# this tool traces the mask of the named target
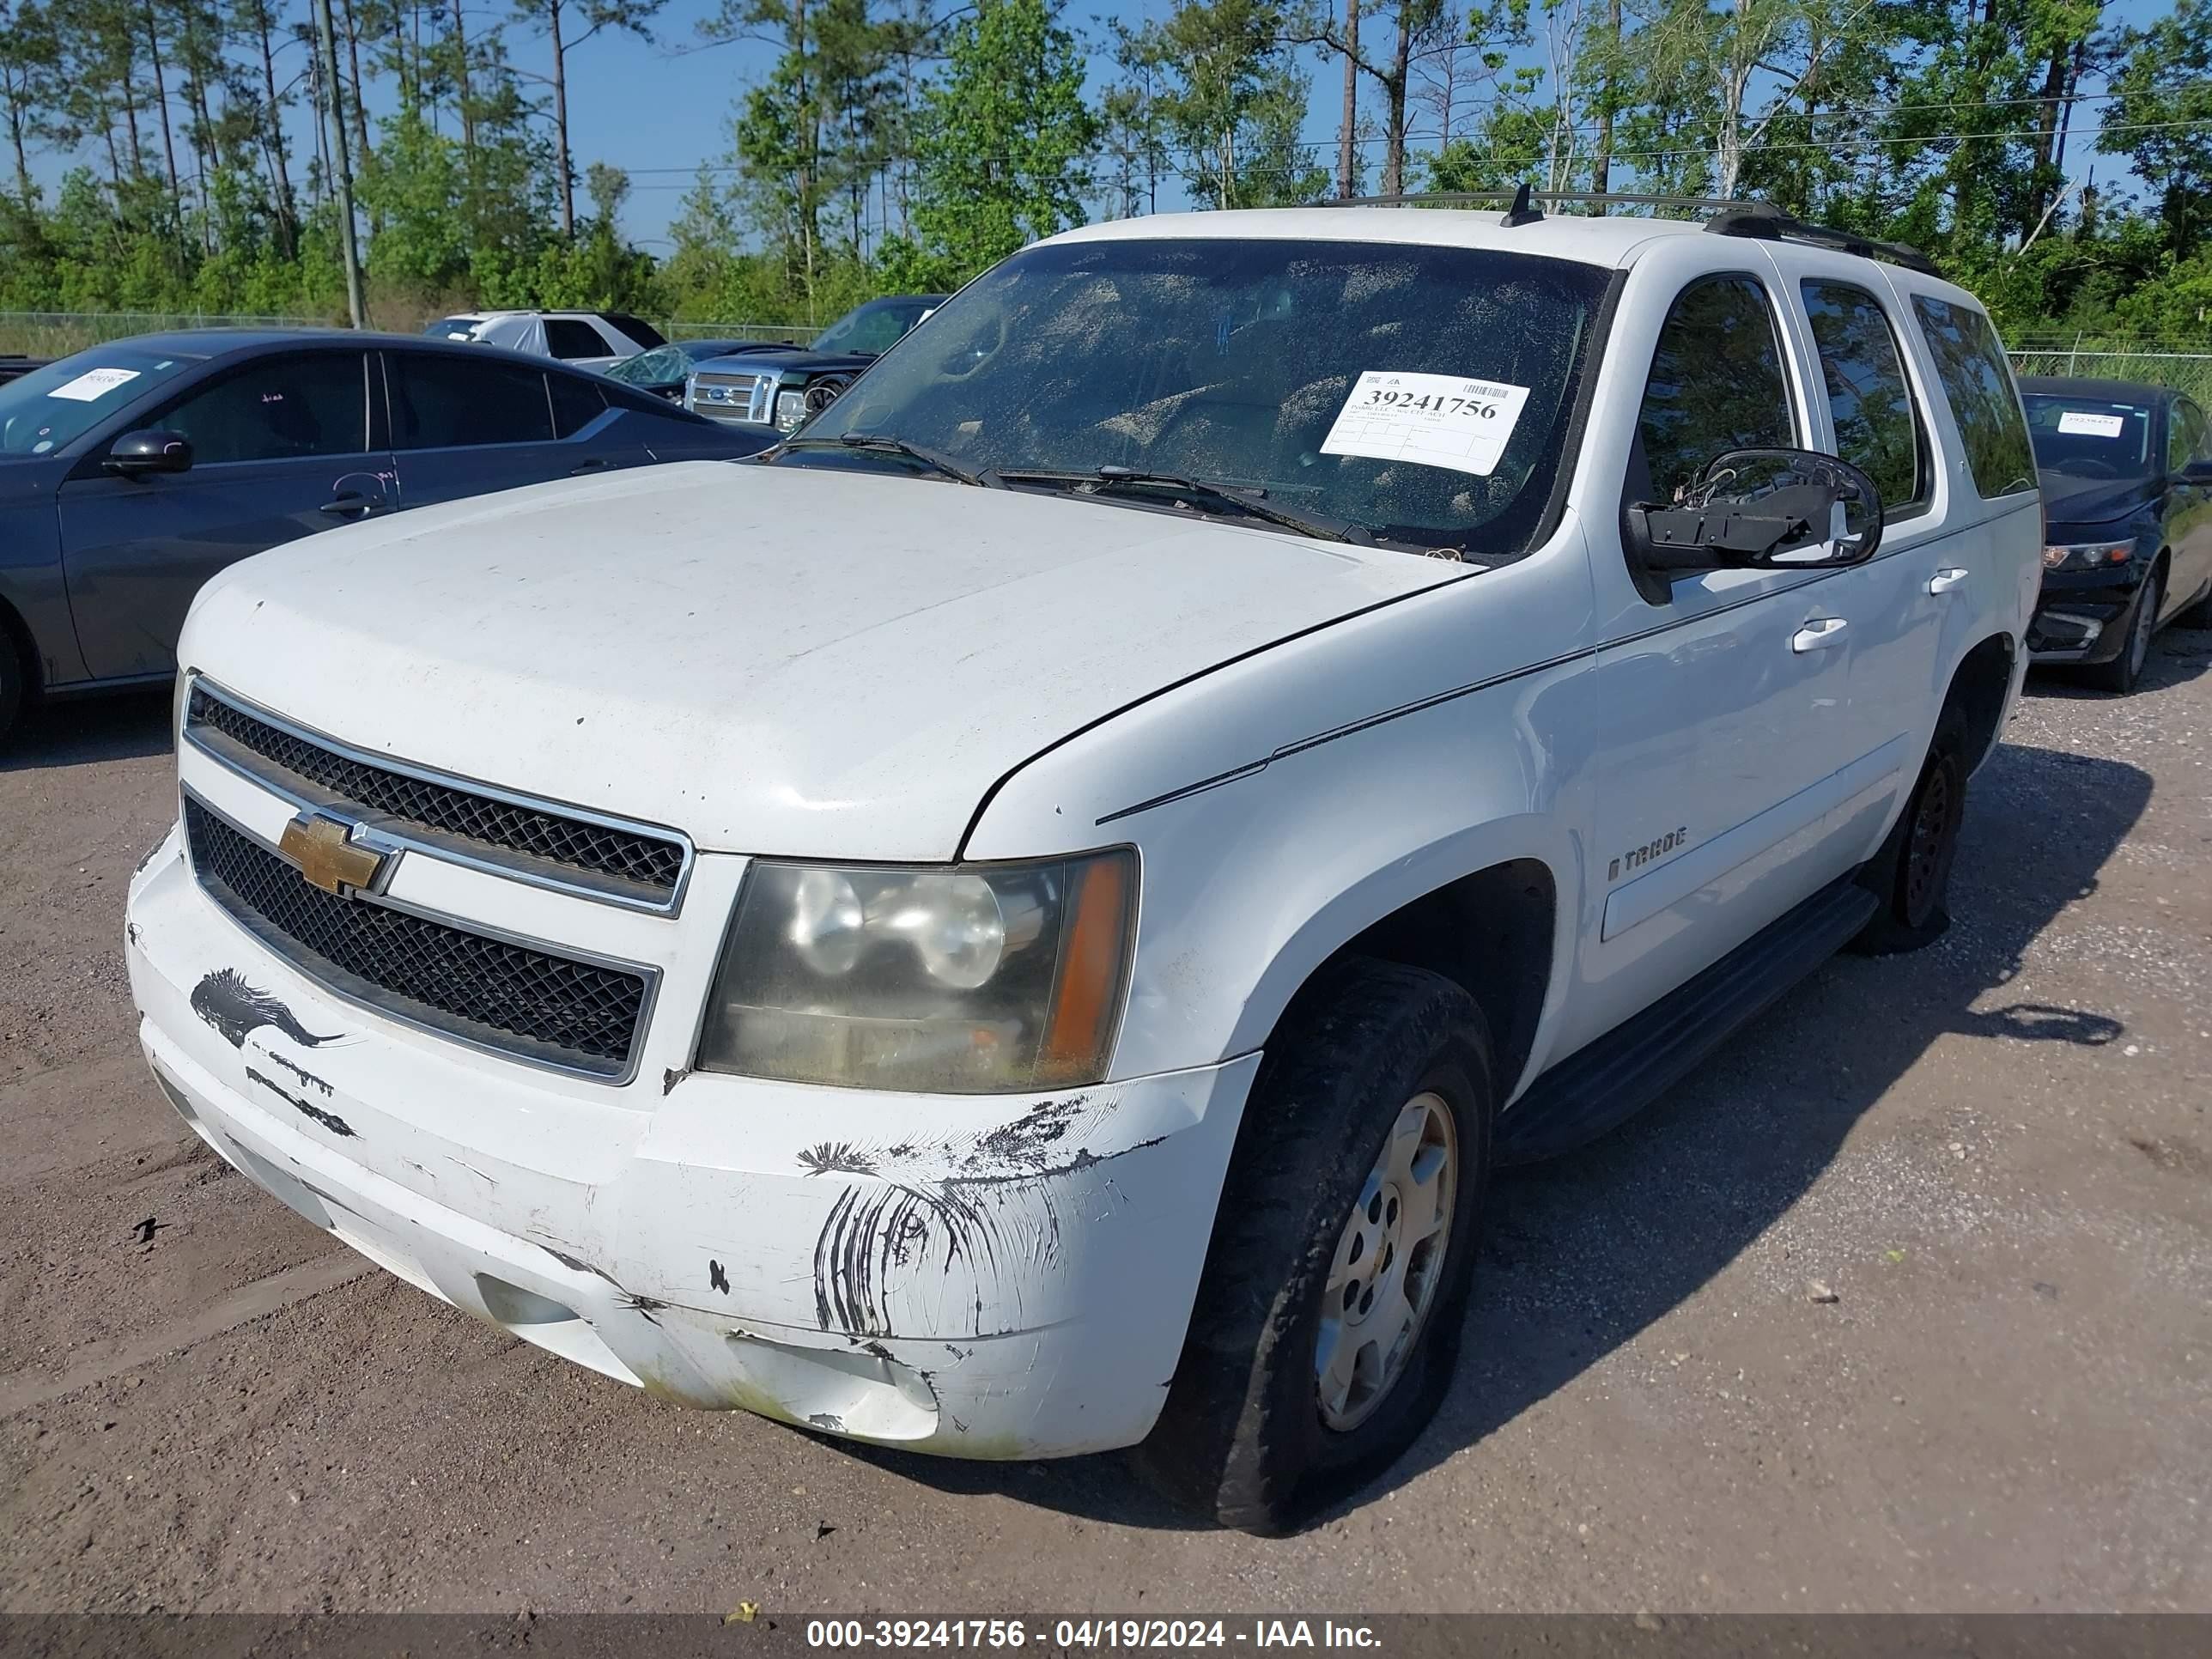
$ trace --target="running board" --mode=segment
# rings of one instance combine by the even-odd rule
[[[1821,890],[1655,1004],[1547,1070],[1498,1121],[1493,1154],[1501,1164],[1527,1164],[1571,1152],[1618,1126],[1680,1079],[1744,1024],[1765,1011],[1860,932],[1881,906],[1877,896],[1848,876]]]

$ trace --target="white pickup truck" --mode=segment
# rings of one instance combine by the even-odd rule
[[[2016,697],[2039,569],[2039,504],[2017,393],[1984,313],[1911,257],[1741,210],[1700,224],[1376,207],[1160,216],[1079,229],[1024,251],[973,283],[793,438],[763,458],[554,483],[343,529],[231,568],[200,594],[179,651],[179,821],[131,884],[127,953],[146,1053],[169,1100],[217,1152],[304,1216],[417,1286],[548,1350],[672,1399],[955,1457],[1030,1458],[1127,1446],[1205,1515],[1259,1531],[1292,1527],[1397,1456],[1435,1410],[1455,1364],[1491,1166],[1571,1148],[1642,1105],[1838,947],[1907,948],[1939,933],[1966,787]]]

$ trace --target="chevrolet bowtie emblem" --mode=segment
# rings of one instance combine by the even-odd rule
[[[287,823],[279,840],[279,851],[297,866],[305,880],[318,889],[334,895],[371,887],[383,866],[386,854],[356,843],[350,838],[352,826],[342,819],[312,812],[302,812]]]

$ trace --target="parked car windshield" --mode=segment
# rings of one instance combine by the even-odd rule
[[[937,301],[929,296],[908,299],[884,299],[868,302],[843,315],[817,335],[811,343],[811,350],[860,354],[881,354],[914,327]]]
[[[2147,477],[2152,470],[2152,410],[2141,403],[2030,392],[2022,394],[2038,469],[2091,478],[2128,479]]]
[[[196,366],[199,359],[164,356],[125,345],[94,347],[0,385],[0,454],[23,456],[45,454],[64,446],[148,391]]]
[[[1346,520],[1384,538],[1504,555],[1526,550],[1544,515],[1607,273],[1590,265],[1518,253],[1414,245],[1225,238],[1079,241],[1036,248],[1011,258],[962,290],[805,428],[793,463],[897,465],[885,451],[840,453],[811,445],[817,438],[894,437],[976,473],[1125,468],[1261,490],[1283,511]]]
[[[477,331],[483,324],[484,319],[471,316],[456,316],[434,321],[427,325],[422,331],[425,337],[472,342],[477,339]]]

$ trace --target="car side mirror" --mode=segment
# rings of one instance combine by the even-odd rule
[[[1647,567],[1660,572],[1693,572],[1719,568],[1826,568],[1856,565],[1872,557],[1881,539],[1882,512],[1877,487],[1862,470],[1837,458],[1810,451],[1776,449],[1729,452],[1708,465],[1675,503],[1632,505],[1626,514],[1628,534]]]
[[[2212,487],[2212,459],[2192,459],[2175,475],[2183,483],[2201,487]]]
[[[102,464],[107,471],[125,477],[139,477],[159,473],[179,473],[188,471],[194,462],[191,442],[180,434],[157,428],[128,432],[115,441]]]

